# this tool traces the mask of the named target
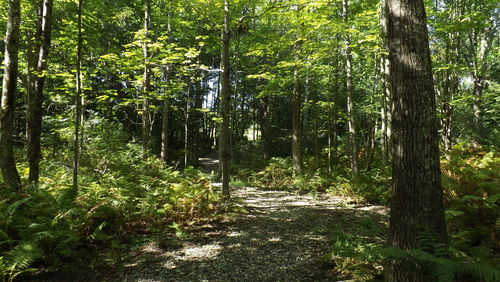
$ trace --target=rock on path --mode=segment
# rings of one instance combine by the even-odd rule
[[[164,246],[160,243],[152,243],[142,248],[133,261],[126,265],[125,269],[116,279],[120,281],[337,281],[331,270],[332,266],[325,263],[323,258],[331,249],[332,243],[329,235],[332,231],[347,225],[353,225],[356,221],[384,212],[380,208],[374,207],[359,209],[344,208],[340,199],[327,197],[321,198],[278,191],[267,191],[250,187],[233,188],[233,195],[246,211],[225,222],[212,225],[208,224],[195,230],[188,239],[182,240],[174,247]]]

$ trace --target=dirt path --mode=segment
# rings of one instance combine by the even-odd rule
[[[158,242],[150,244],[141,249],[135,260],[127,265],[118,280],[123,281],[333,281],[337,280],[324,258],[331,249],[332,232],[338,229],[356,231],[351,228],[358,223],[368,220],[382,221],[384,211],[381,207],[346,208],[339,199],[326,197],[318,198],[279,191],[266,191],[251,187],[233,188],[233,196],[246,211],[226,221],[212,225],[208,224],[195,229],[187,239],[166,243]]]

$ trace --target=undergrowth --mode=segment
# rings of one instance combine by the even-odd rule
[[[0,205],[0,280],[12,280],[21,273],[34,271],[41,268],[56,268],[89,252],[100,252],[100,259],[92,264],[103,266],[119,263],[123,256],[113,250],[129,243],[134,236],[151,232],[174,233],[184,224],[217,214],[221,208],[219,195],[210,185],[208,178],[199,171],[190,167],[180,172],[166,167],[154,156],[144,160],[139,145],[127,142],[127,137],[117,124],[96,119],[86,130],[86,138],[82,152],[78,194],[76,198],[71,187],[72,180],[70,151],[60,151],[48,161],[42,162],[42,177],[38,186],[27,186],[22,194],[2,190]],[[25,182],[29,170],[20,167]],[[65,132],[59,132],[60,136],[65,136]]]
[[[378,235],[366,225],[358,224],[359,230],[337,230],[333,236],[333,250],[328,259],[335,264],[334,270],[339,276],[360,281],[383,279],[383,266],[385,261],[392,260],[404,261],[409,267],[419,265],[428,273],[429,281],[488,281],[500,281],[500,275],[496,269],[500,269],[500,262],[498,256],[500,252],[500,232],[498,228],[500,211],[500,153],[493,147],[480,147],[460,142],[441,160],[442,180],[445,196],[446,217],[449,237],[449,247],[445,249],[446,257],[429,251],[429,247],[412,250],[402,250],[394,248],[384,248],[384,240],[374,241],[368,238]],[[301,193],[330,193],[358,203],[367,203],[388,205],[390,198],[390,168],[382,163],[374,163],[370,171],[362,170],[358,177],[353,178],[346,161],[332,167],[330,171],[323,168],[315,169],[306,161],[305,173],[299,176],[294,174],[291,158],[272,158],[264,164],[256,165],[254,161],[239,164],[233,167],[233,171],[238,177],[241,184],[261,187],[266,189],[291,191]]]
[[[500,163],[500,156],[494,148],[487,148],[475,147],[461,143],[454,146],[448,157],[442,159],[443,185],[445,192],[446,217],[449,236],[449,246],[445,247],[432,240],[430,235],[422,234],[418,237],[419,249],[405,250],[392,247],[386,248],[383,241],[373,242],[363,235],[372,232],[367,228],[362,228],[354,232],[340,231],[332,236],[333,242],[332,251],[328,258],[335,263],[334,270],[339,274],[357,281],[383,280],[383,266],[389,261],[397,261],[405,265],[409,269],[417,267],[426,274],[428,281],[500,281],[500,262],[498,258],[499,248],[499,232],[498,228],[500,191],[499,187]]]
[[[248,185],[273,190],[281,190],[297,192],[303,194],[310,193],[314,194],[327,192],[331,194],[337,195],[358,203],[365,203],[386,204],[389,200],[389,190],[390,181],[388,168],[382,165],[373,168],[369,171],[364,172],[354,179],[352,177],[350,171],[341,166],[335,166],[330,171],[324,168],[314,169],[306,168],[304,175],[295,175],[294,172],[291,158],[272,158],[261,168],[252,167],[245,163],[239,165],[233,166],[233,170],[239,180]]]

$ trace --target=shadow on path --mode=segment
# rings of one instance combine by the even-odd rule
[[[190,238],[185,240],[176,248],[161,248],[159,243],[152,243],[144,247],[134,261],[127,265],[124,272],[118,279],[122,281],[336,281],[331,270],[332,266],[325,263],[323,259],[331,249],[332,243],[329,239],[335,230],[345,230],[365,220],[371,220],[381,223],[384,219],[384,209],[380,207],[369,207],[353,209],[343,207],[339,198],[316,198],[277,191],[266,191],[250,187],[242,187],[235,190],[233,194],[247,211],[227,222],[214,225],[207,225],[199,227]]]

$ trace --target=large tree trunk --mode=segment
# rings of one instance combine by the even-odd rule
[[[444,217],[443,194],[440,178],[438,135],[438,126],[431,63],[424,5],[424,1],[406,0],[388,0],[388,34],[390,55],[391,85],[394,106],[392,123],[393,129],[392,143],[393,149],[393,192],[390,218],[389,245],[404,249],[414,249],[419,247],[418,235],[429,230],[435,235],[437,242],[445,243],[447,239],[446,225]],[[400,282],[409,281],[428,281],[424,274],[400,263],[392,262],[387,269],[387,280]]]
[[[220,163],[222,178],[222,191],[225,198],[230,198],[229,181],[230,173],[229,169],[230,155],[230,128],[229,130],[231,112],[230,98],[230,63],[229,59],[230,35],[230,21],[229,4],[228,0],[224,0],[224,23],[221,38],[221,66],[222,70],[221,75],[220,109],[220,111],[222,122],[220,126],[219,145]]]
[[[13,147],[12,132],[14,120],[17,85],[18,69],[18,58],[19,36],[20,23],[21,15],[20,0],[8,0],[8,18],[5,41],[4,73],[1,102],[0,121],[0,168],[5,185],[12,190],[21,190],[21,183],[14,158]]]
[[[37,40],[37,54],[34,85],[34,91],[28,96],[27,123],[27,157],[29,164],[29,183],[38,183],[39,177],[39,165],[41,158],[41,146],[40,142],[42,130],[43,100],[43,91],[45,80],[45,73],[48,63],[47,63],[51,40],[52,26],[52,14],[53,0],[42,0],[40,10],[39,34]]]
[[[148,45],[149,41],[150,14],[150,9],[151,5],[149,0],[145,0],[144,15],[144,26],[145,36],[143,46],[144,61],[143,86],[143,98],[142,121],[142,144],[143,156],[146,157],[148,156],[150,147],[151,129],[151,120],[150,103],[149,94],[151,90],[151,73],[149,61],[150,57]]]
[[[345,47],[346,69],[346,75],[347,97],[347,107],[349,119],[348,126],[349,124],[349,137],[351,153],[351,167],[353,175],[357,175],[359,170],[358,161],[358,151],[356,139],[355,115],[354,112],[354,101],[353,97],[354,93],[353,79],[352,76],[352,57],[351,53],[350,44],[351,39],[348,33],[345,38]],[[349,8],[348,0],[343,0],[343,6],[344,22],[347,23],[349,22],[349,16],[348,12]]]
[[[76,77],[76,85],[75,108],[74,116],[75,122],[74,136],[73,161],[73,195],[76,197],[78,194],[78,172],[79,168],[80,142],[80,127],[82,119],[82,81],[81,72],[82,50],[83,41],[82,36],[82,10],[83,0],[78,0],[78,31],[77,40]]]

